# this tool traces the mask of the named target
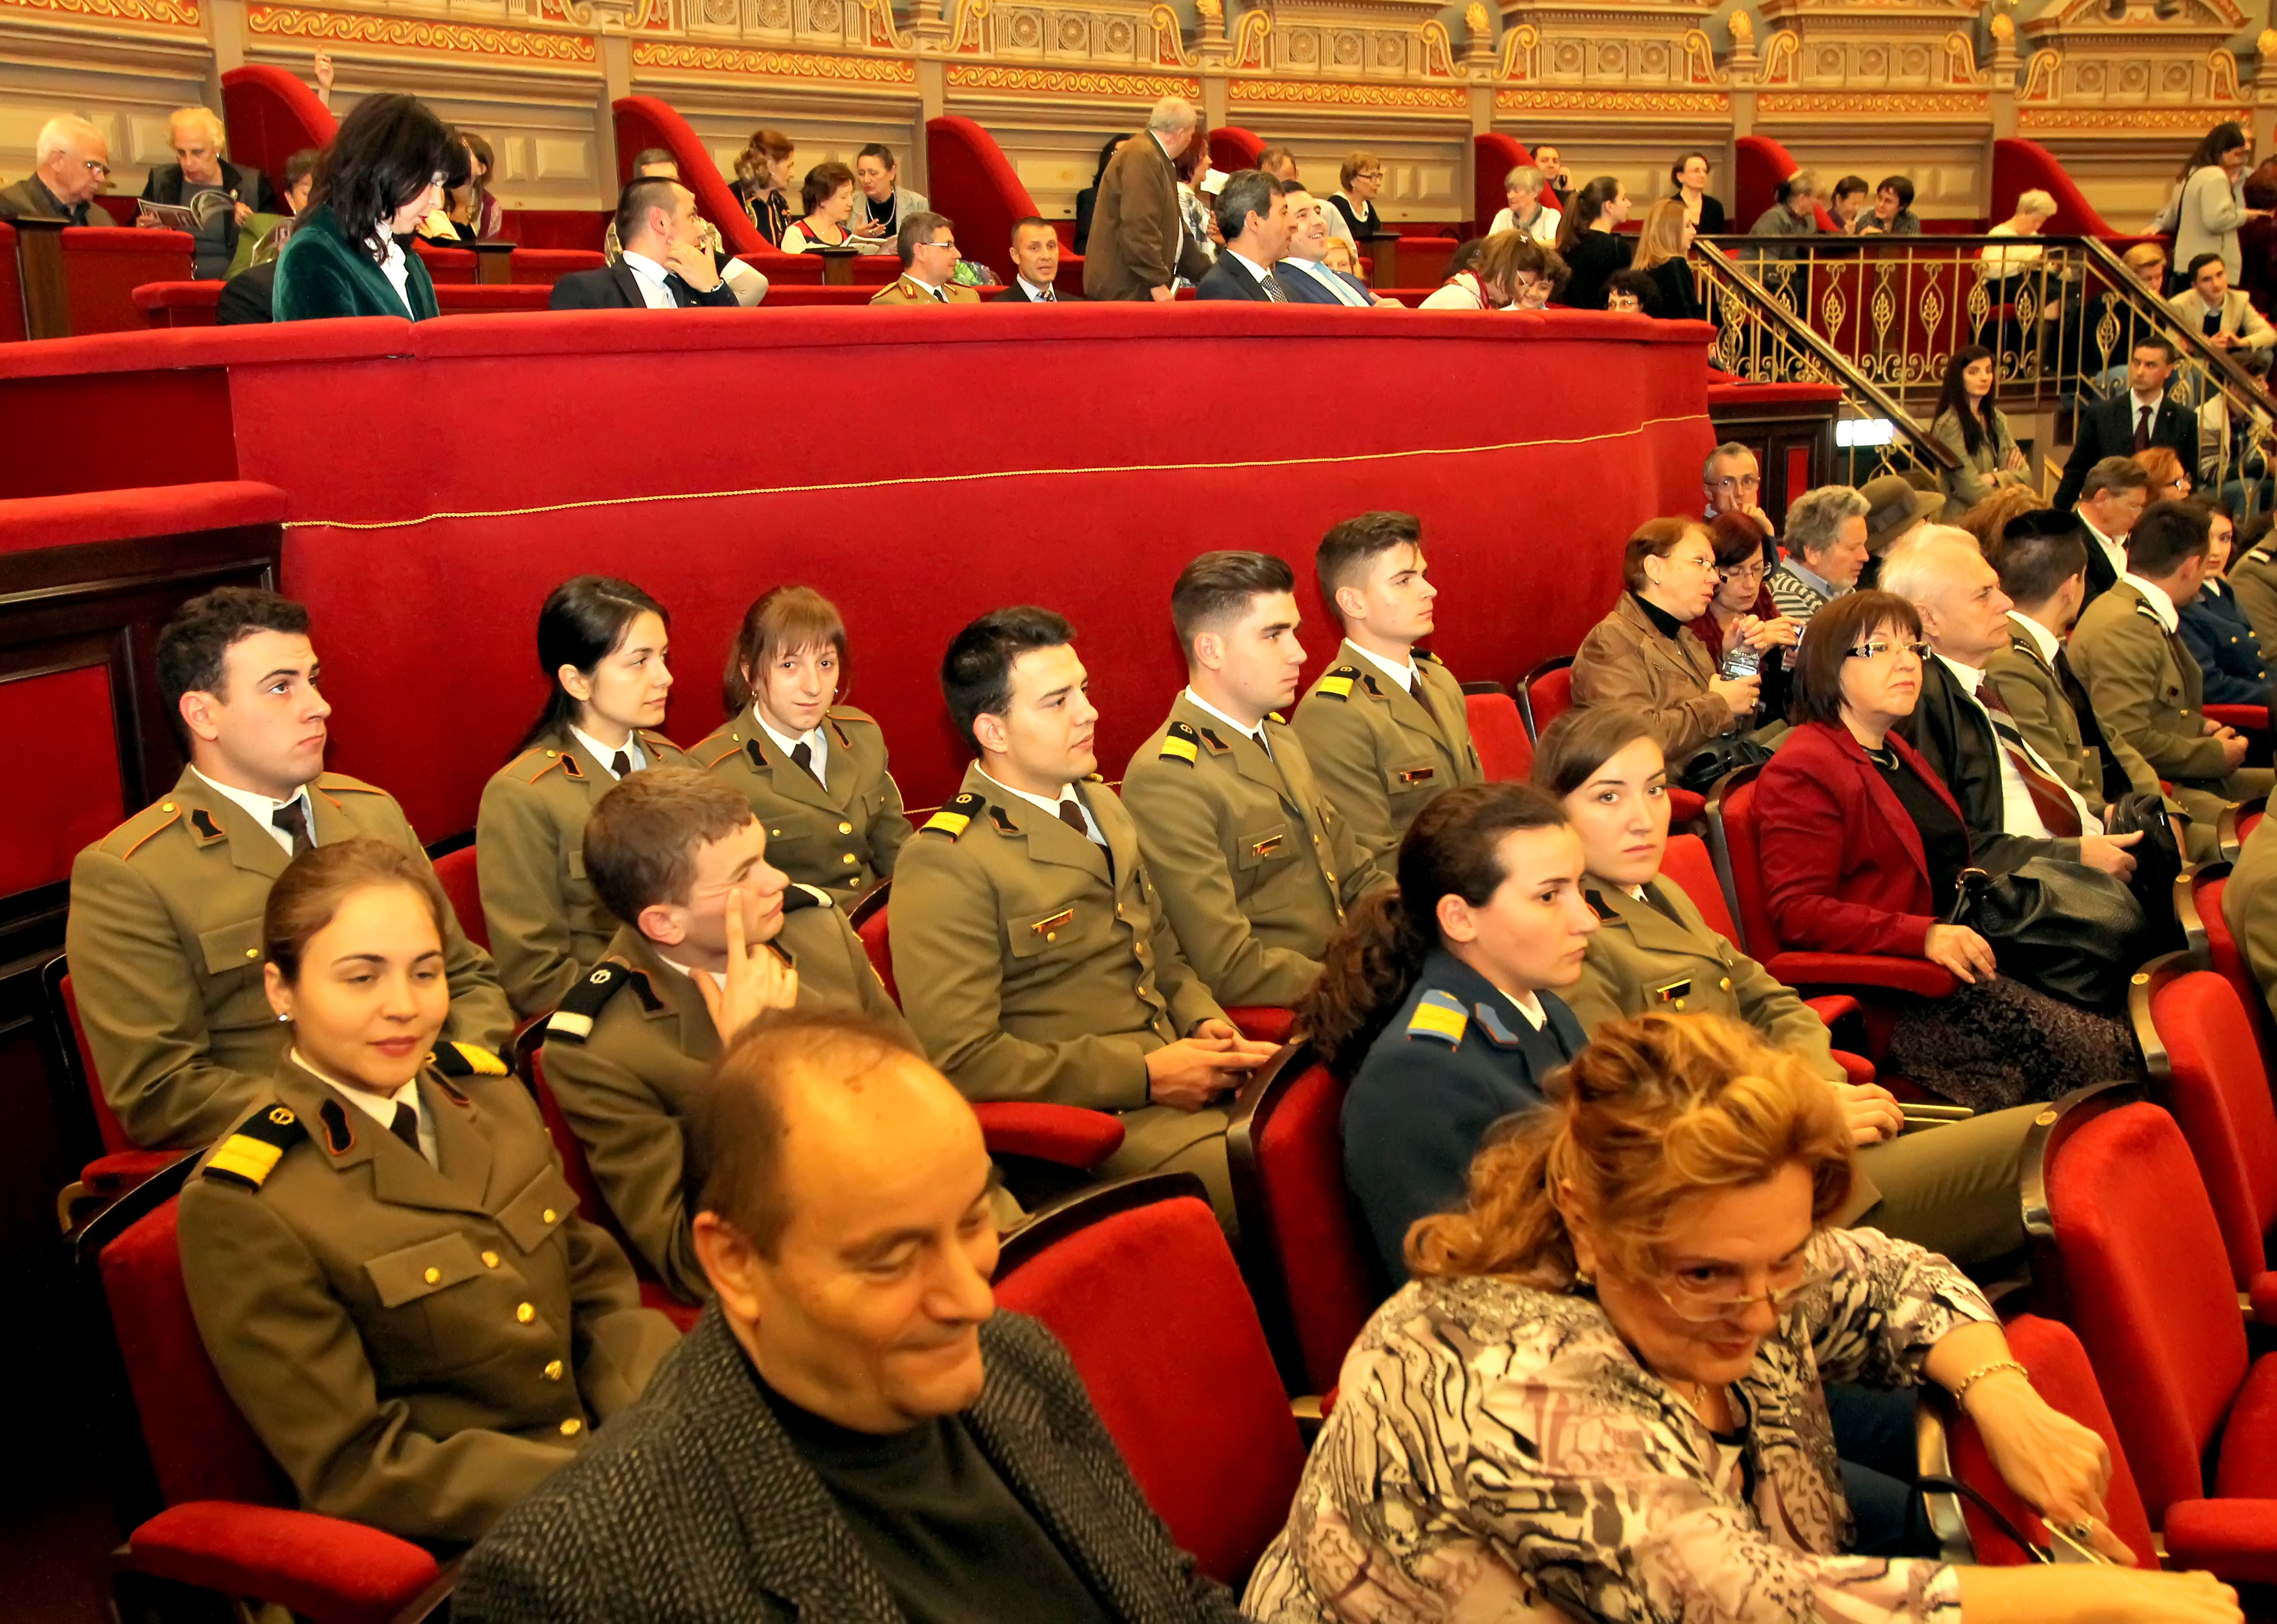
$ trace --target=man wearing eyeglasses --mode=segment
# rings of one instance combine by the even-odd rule
[[[107,142],[98,128],[83,118],[66,115],[52,118],[40,130],[35,145],[36,171],[23,180],[0,192],[0,218],[59,218],[76,227],[88,224],[93,198],[108,184],[110,171]]]
[[[895,245],[903,269],[896,282],[869,300],[872,307],[979,304],[981,295],[974,289],[955,285],[954,278],[959,257],[953,225],[947,216],[930,211],[918,211],[904,218]]]
[[[1742,444],[1726,442],[1712,451],[1703,467],[1704,518],[1710,520],[1725,513],[1739,513],[1753,521],[1769,542],[1777,529],[1760,506],[1761,471],[1755,453]],[[1767,564],[1777,564],[1776,557],[1767,545]]]

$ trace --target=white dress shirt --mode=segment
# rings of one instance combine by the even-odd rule
[[[2019,611],[2011,611],[2011,618],[2023,626],[2037,649],[2044,662],[2052,668],[2054,660],[2061,647],[2061,641],[2054,634],[2030,617]]]
[[[1108,844],[1102,831],[1087,807],[1075,792],[1072,784],[1062,785],[1058,799],[1047,799],[1003,784],[988,774],[984,768],[981,775],[1004,791],[1032,805],[1056,819],[1060,816],[1060,806],[1073,804],[1082,816],[1091,839],[1104,848]]]
[[[627,250],[621,254],[622,262],[633,273],[646,306],[650,309],[677,308],[677,303],[666,280],[668,273],[664,266],[644,255]]]
[[[1261,721],[1253,725],[1243,724],[1199,697],[1189,686],[1182,696],[1210,716],[1224,723],[1236,732],[1251,739],[1265,750],[1270,759],[1272,752]]]
[[[2147,601],[2167,632],[2171,634],[2179,632],[2179,612],[2171,597],[2161,588],[2146,579],[2122,569],[2120,580],[2131,586]]]
[[[1033,284],[1023,275],[1016,273],[1016,279],[1028,299],[1032,302],[1057,302],[1055,290]]]
[[[1225,254],[1247,270],[1260,285],[1267,285],[1271,277],[1271,271],[1229,247],[1224,250]]]
[[[1314,281],[1333,293],[1340,304],[1357,307],[1372,307],[1373,301],[1321,262],[1292,257],[1281,262],[1279,269],[1283,271],[1293,270]]]
[[[2059,839],[2043,821],[2011,751],[2019,747],[2039,771],[2068,796],[2080,820],[2083,835],[2099,835],[2104,831],[2099,819],[2089,810],[2083,798],[2052,770],[2019,731],[2014,741],[2001,732],[1978,693],[1984,672],[1939,654],[1936,656],[1994,727],[1995,751],[2002,778],[2002,826],[2006,834],[2036,840]]]
[[[1412,694],[1418,674],[1412,661],[1405,666],[1395,666],[1355,642],[1350,646],[1357,652]]]
[[[2128,561],[2123,538],[2114,539],[2105,535],[2082,515],[2082,524],[2090,537],[2100,549],[2118,575],[2124,577],[2128,570]]]
[[[1530,990],[1516,994],[1489,980],[1489,983],[1517,1008],[1535,1031],[1540,1032],[1547,1026],[1547,1013],[1537,992]]]
[[[611,763],[618,747],[626,753],[633,770],[642,770],[649,764],[640,744],[637,731],[632,731],[623,747],[605,747],[590,735],[571,724],[568,728],[575,740],[592,756],[601,770],[614,780],[617,776]]]
[[[415,1076],[390,1095],[382,1096],[341,1081],[316,1065],[295,1046],[291,1051],[291,1060],[320,1079],[372,1118],[392,1138],[392,1124],[398,1104],[409,1105],[416,1119],[420,1151],[430,1165],[440,1168],[434,1129],[419,1098]]]
[[[668,968],[693,980],[696,972],[690,968],[674,960],[657,951],[655,956]],[[712,979],[716,988],[723,992],[727,987],[727,977],[723,971],[711,970],[705,972]],[[656,945],[652,941],[650,945],[653,952]]]
[[[754,721],[787,758],[791,756],[796,745],[801,742],[808,743],[812,755],[811,770],[819,781],[826,783],[828,745],[824,731],[819,725],[804,734],[795,737],[786,735],[773,727],[755,702],[751,709]]]
[[[407,315],[412,315],[407,289],[409,277],[405,249],[397,242],[390,227],[385,222],[377,224],[377,233],[384,247],[384,256],[379,264],[379,268],[402,303]]]
[[[305,785],[288,800],[281,801],[217,782],[193,767],[198,777],[211,788],[245,809],[263,830],[272,837],[289,855],[293,848],[290,832],[272,823],[273,814],[295,802],[301,803],[312,846],[316,840],[314,811]]]

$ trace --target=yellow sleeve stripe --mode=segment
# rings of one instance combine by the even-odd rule
[[[263,1183],[283,1154],[283,1148],[242,1134],[232,1136],[209,1160],[209,1169],[235,1175],[257,1187]]]
[[[953,837],[961,835],[971,822],[970,815],[943,810],[935,814],[922,828],[925,831],[939,831]]]
[[[1198,759],[1197,747],[1192,741],[1175,736],[1169,736],[1164,739],[1161,750],[1161,756],[1164,758],[1180,758],[1194,763]]]

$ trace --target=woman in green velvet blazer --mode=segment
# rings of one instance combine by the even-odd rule
[[[442,191],[464,180],[466,149],[441,120],[414,96],[388,94],[367,98],[343,121],[316,169],[310,209],[301,217],[278,262],[273,306],[278,322],[345,316],[394,316],[423,321],[439,313],[431,279],[410,245],[417,223],[436,207]]]

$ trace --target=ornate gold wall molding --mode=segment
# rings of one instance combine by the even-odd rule
[[[174,27],[197,27],[202,19],[197,0],[0,0],[0,11],[19,11],[101,19],[153,23]]]
[[[1560,89],[1547,87],[1509,87],[1496,91],[1494,102],[1497,111],[1593,114],[1634,114],[1729,118],[1730,95],[1720,92],[1660,91],[1622,91],[1605,89]]]
[[[2198,108],[2059,109],[2020,108],[2017,117],[2019,133],[2083,133],[2106,134],[2126,133],[2202,135],[2215,124],[2238,117],[2238,109],[2226,107]]]
[[[530,62],[590,64],[598,60],[593,36],[584,33],[550,32],[398,15],[322,11],[293,6],[255,4],[246,9],[246,27],[252,35],[373,45],[392,49],[499,57]]]
[[[1416,110],[1463,111],[1467,106],[1466,93],[1460,88],[1363,81],[1293,80],[1238,79],[1228,83],[1229,102],[1258,106],[1301,105],[1350,106]]]
[[[1199,78],[1078,70],[954,64],[947,69],[948,84],[956,88],[1034,95],[1104,96],[1152,102],[1168,95],[1196,100],[1203,94]]]
[[[915,82],[915,67],[910,60],[887,57],[839,56],[735,46],[711,46],[639,40],[632,46],[631,59],[636,67],[845,82],[908,84]]]
[[[1775,118],[1836,115],[1884,118],[1984,119],[1990,114],[1990,92],[1960,93],[1912,92],[1767,92],[1759,99],[1759,110],[1765,118]]]

